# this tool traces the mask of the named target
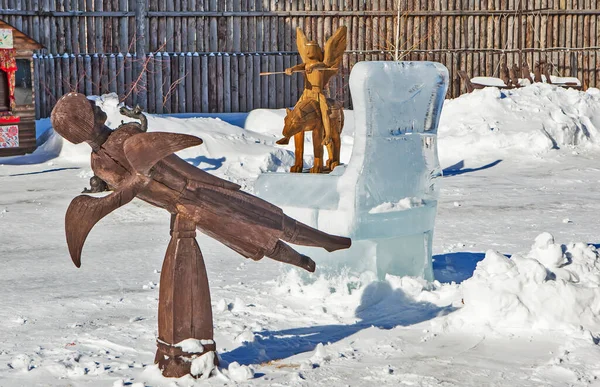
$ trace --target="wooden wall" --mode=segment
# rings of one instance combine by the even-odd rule
[[[396,30],[398,4],[403,12],[399,21],[400,50],[405,60],[432,60],[441,62],[449,68],[451,83],[448,96],[454,97],[465,91],[456,71],[463,68],[470,75],[497,76],[500,62],[506,60],[509,66],[524,59],[532,67],[541,57],[549,60],[553,75],[577,76],[586,87],[599,86],[600,50],[597,30],[600,14],[597,0],[264,0],[0,0],[0,16],[47,47],[38,61],[48,62],[47,54],[75,56],[77,63],[90,55],[92,76],[103,73],[103,68],[95,68],[94,55],[107,60],[106,70],[110,70],[111,54],[117,63],[120,52],[127,62],[127,54],[146,59],[133,62],[134,80],[152,52],[152,62],[156,62],[156,54],[161,53],[161,69],[164,62],[163,53],[169,53],[167,66],[187,66],[189,52],[192,59],[191,72],[184,68],[186,75],[171,94],[177,99],[197,83],[193,66],[195,55],[200,56],[200,69],[216,75],[208,77],[208,110],[241,110],[264,106],[285,107],[294,99],[294,84],[300,81],[282,76],[259,77],[258,72],[282,69],[297,62],[294,30],[299,25],[311,37],[322,43],[340,24],[348,27],[348,51],[344,59],[344,66],[333,90],[350,105],[347,90],[347,74],[356,60],[392,60]],[[136,98],[149,109],[159,100],[151,80],[158,76],[149,73],[140,80],[147,84]],[[247,85],[244,100],[249,101],[248,86],[266,85],[267,98],[252,90],[252,104],[236,101],[241,90],[222,90],[221,86],[241,84]],[[118,74],[99,76],[100,89],[112,89],[110,80]],[[240,68],[240,57],[250,66],[246,56],[254,58],[250,67]],[[210,68],[204,70],[203,59]],[[264,105],[264,99],[275,102]],[[177,102],[177,111],[184,107]]]

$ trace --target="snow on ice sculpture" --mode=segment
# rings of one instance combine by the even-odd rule
[[[318,261],[321,268],[336,272],[345,268],[355,273],[373,271],[382,279],[386,274],[421,277],[432,281],[432,241],[439,191],[437,185],[441,173],[437,152],[437,128],[448,84],[448,71],[442,64],[431,62],[360,62],[355,65],[350,76],[350,87],[354,106],[355,128],[354,146],[349,164],[338,166],[330,175],[269,173],[260,175],[254,188],[257,195],[282,207],[287,214],[322,231],[351,237],[353,243],[351,249],[325,255],[311,249],[298,248]]]

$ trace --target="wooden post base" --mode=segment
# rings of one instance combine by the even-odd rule
[[[202,373],[192,374],[193,369],[192,362],[197,358],[209,352],[215,352],[216,348],[213,339],[213,331],[212,310],[207,275],[201,251],[195,239],[196,233],[196,226],[193,221],[178,214],[171,217],[171,240],[168,247],[162,269],[160,283],[159,301],[157,350],[155,360],[165,377],[181,377],[189,373],[198,378]],[[215,366],[218,362],[216,353],[213,357]]]

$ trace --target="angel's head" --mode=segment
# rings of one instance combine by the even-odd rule
[[[61,98],[56,104],[51,115],[51,120],[54,130],[67,140],[75,144],[83,142],[88,142],[94,148],[101,144],[110,130],[103,125],[107,119],[106,114],[96,105],[94,101],[87,99],[85,95],[77,93],[68,93]]]
[[[322,50],[316,41],[309,41],[305,44],[306,50],[306,56],[311,60],[319,61],[319,62],[323,61],[324,55],[323,51]]]

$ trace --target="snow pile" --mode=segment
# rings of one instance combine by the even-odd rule
[[[191,375],[195,376],[199,376],[203,379],[208,378],[210,374],[215,368],[215,352],[209,351],[200,356],[193,359],[190,370]]]
[[[190,353],[201,353],[205,351],[203,345],[207,345],[214,344],[214,340],[201,340],[189,338],[178,343],[174,344],[174,347],[180,347],[183,352]]]
[[[310,276],[291,268],[287,273],[279,277],[273,286],[273,293],[297,305],[304,305],[309,309],[308,313],[322,316],[322,318],[330,318],[360,327],[367,327],[373,325],[388,328],[399,325],[407,325],[428,320],[438,314],[444,314],[457,298],[459,284],[442,284],[437,281],[428,282],[421,278],[387,275],[384,280],[379,281],[373,272],[365,272],[359,275],[348,274]]]
[[[502,153],[535,155],[551,149],[581,147],[600,147],[600,90],[591,87],[585,92],[539,83],[524,88],[509,90],[502,90],[487,87],[445,102],[439,126],[440,154],[441,159],[454,159],[460,157]]]
[[[448,316],[444,324],[446,329],[491,329],[497,331],[553,331],[576,332],[581,328],[598,332],[600,327],[600,257],[596,247],[582,243],[557,244],[549,233],[542,233],[536,239],[529,253],[524,255],[516,254],[509,258],[495,251],[488,251],[483,260],[479,262],[473,276],[461,284],[462,301],[465,305],[461,310]]]
[[[594,246],[583,243],[557,244],[549,233],[542,233],[536,239],[530,251],[525,254],[516,254],[509,258],[491,249],[477,265],[472,277],[459,284],[452,283],[428,282],[418,278],[389,276],[379,282],[373,273],[364,273],[359,276],[347,275],[311,277],[292,269],[278,279],[274,285],[274,294],[298,305],[305,305],[308,313],[359,326],[375,326],[388,329],[392,327],[430,321],[434,332],[472,331],[476,332],[519,333],[558,331],[570,336],[578,336],[582,330],[600,333],[600,254]]]

